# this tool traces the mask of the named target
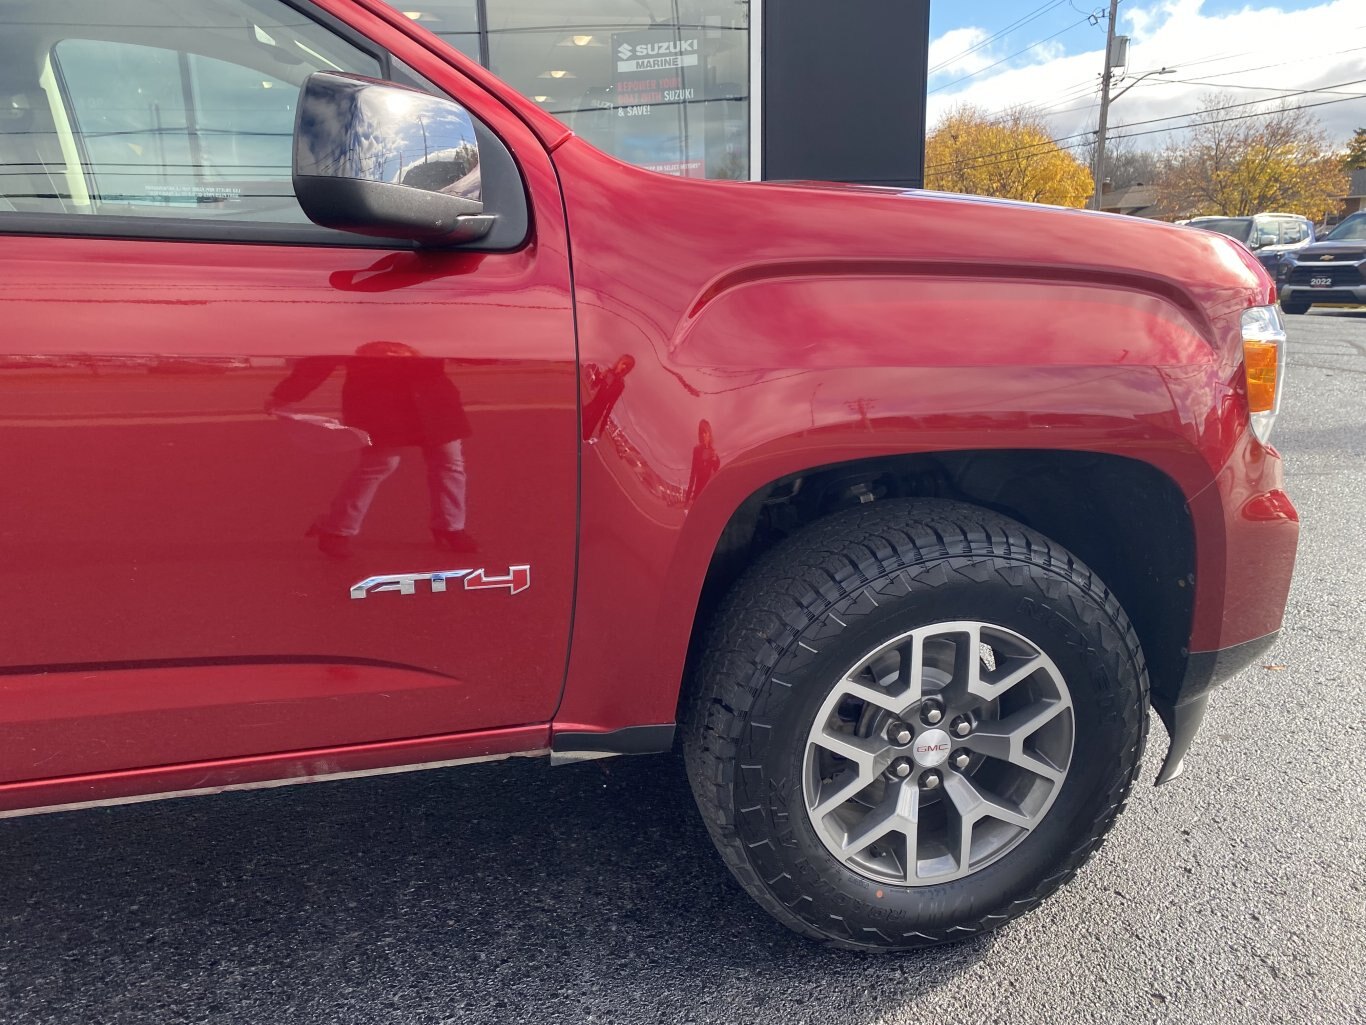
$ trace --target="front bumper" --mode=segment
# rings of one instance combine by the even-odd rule
[[[1359,286],[1347,285],[1335,285],[1331,287],[1318,287],[1290,284],[1285,284],[1278,289],[1281,303],[1334,304],[1340,303],[1355,304],[1366,304],[1366,282]]]
[[[1279,635],[1279,630],[1263,637],[1215,651],[1190,653],[1185,674],[1174,696],[1165,698],[1154,694],[1153,704],[1168,732],[1170,740],[1168,752],[1155,783],[1161,785],[1174,779],[1184,770],[1184,760],[1205,717],[1211,692],[1217,686],[1254,662],[1272,647]]]
[[[1357,252],[1336,252],[1305,255],[1303,262],[1297,257],[1281,260],[1273,274],[1282,301],[1293,304],[1366,303],[1366,263]]]
[[[1188,501],[1196,541],[1195,608],[1184,666],[1151,676],[1151,699],[1172,740],[1156,782],[1161,785],[1178,776],[1206,711],[1209,695],[1215,687],[1265,654],[1281,629],[1293,574],[1300,527],[1298,514],[1284,489],[1282,458],[1273,447],[1260,444],[1249,430],[1242,433],[1211,483]]]

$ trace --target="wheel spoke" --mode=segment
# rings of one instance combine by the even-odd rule
[[[980,624],[971,624],[964,630],[956,630],[956,654],[955,680],[967,694],[975,694],[981,685],[982,662],[980,654],[982,642]]]
[[[969,777],[955,773],[945,774],[944,783],[945,791],[963,820],[965,831],[984,818],[994,818],[1017,826],[1028,827],[1032,822],[1031,818],[1000,798],[983,790]]]
[[[918,876],[918,859],[920,798],[921,792],[919,786],[912,780],[907,780],[900,785],[897,796],[896,813],[902,824],[902,831],[906,840],[904,870],[907,883],[914,882]]]
[[[893,757],[884,743],[874,738],[867,738],[833,732],[827,728],[819,736],[812,738],[812,743],[845,759],[853,776],[830,795],[821,797],[811,809],[812,816],[822,817],[856,795],[872,783],[880,772],[889,764]]]
[[[827,728],[813,739],[814,743],[833,753],[837,754],[858,766],[865,771],[871,772],[873,763],[886,751],[886,743],[877,738],[861,737],[851,734],[835,732]]]
[[[1000,658],[998,654],[998,669],[984,677],[980,674],[980,659],[977,674],[969,683],[968,689],[970,693],[982,700],[987,702],[996,700],[1039,670],[1044,664],[1043,656],[1039,654],[1009,659],[1005,666],[1000,665]]]
[[[822,818],[839,807],[865,789],[872,780],[855,771],[850,779],[835,791],[822,799],[810,809],[810,814],[817,818]]]
[[[1028,739],[1070,707],[1070,702],[1054,700],[1037,702],[1001,720],[981,723],[973,733],[963,741],[964,746],[980,754],[1008,762],[1044,777],[1055,783],[1063,777],[1063,772],[1025,749],[1024,745]]]
[[[841,858],[846,861],[890,834],[901,834],[905,839],[905,861],[902,867],[905,880],[912,883],[917,877],[920,789],[914,782],[906,781],[889,788],[887,796],[879,806],[871,811],[853,828],[846,833],[841,844]]]
[[[957,866],[956,870],[952,875],[962,875],[967,873],[970,867],[972,834],[977,818],[965,815],[952,799],[949,803],[950,811],[948,815],[946,845]]]
[[[903,709],[910,703],[899,695],[895,695],[882,688],[847,679],[839,685],[842,696],[851,697],[889,712],[895,715],[900,715]]]
[[[842,846],[845,856],[851,856],[860,853],[870,845],[898,827],[900,821],[894,810],[880,812],[872,811],[852,830],[846,836]]]
[[[901,708],[908,708],[921,700],[923,688],[923,668],[924,640],[922,636],[916,634],[908,645],[903,645],[900,651],[900,663],[897,682],[898,688],[897,699],[902,703]]]

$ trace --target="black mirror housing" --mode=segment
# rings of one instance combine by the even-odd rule
[[[475,241],[490,233],[497,218],[484,212],[478,141],[473,120],[460,105],[446,98],[361,76],[320,72],[309,75],[301,91],[294,130],[293,185],[297,199],[308,218],[319,225],[373,237],[408,239],[426,245],[453,245]]]
[[[488,234],[496,219],[491,215],[464,212],[447,197],[388,183],[326,176],[296,176],[294,186],[298,201],[311,221],[319,225],[361,235],[390,239],[401,238],[427,245],[453,245],[476,240]]]

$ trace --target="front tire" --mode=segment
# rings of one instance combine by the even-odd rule
[[[997,927],[1031,908],[1070,878],[1095,850],[1120,811],[1138,770],[1147,727],[1147,676],[1136,634],[1112,593],[1072,554],[1014,521],[960,502],[893,500],[831,516],[785,541],[743,576],[717,613],[701,654],[683,740],[690,781],[709,831],[736,880],[772,915],[801,934],[847,949],[909,949],[939,943]]]
[[[1306,314],[1310,309],[1312,304],[1307,302],[1288,302],[1281,299],[1280,306],[1284,313],[1292,315],[1297,315]]]

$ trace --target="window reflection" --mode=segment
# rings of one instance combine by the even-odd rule
[[[476,0],[390,0],[392,6],[400,9],[402,13],[476,61],[482,61]]]
[[[476,59],[483,52],[492,71],[557,116],[589,142],[621,158],[664,173],[694,177],[743,179],[749,177],[749,0],[486,0],[487,24],[479,27],[475,0],[431,0],[408,7],[400,0],[390,2]],[[485,32],[483,46],[469,32]]]

